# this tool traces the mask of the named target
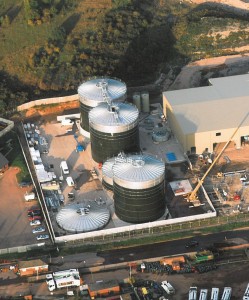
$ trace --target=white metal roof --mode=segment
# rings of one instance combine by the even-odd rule
[[[121,160],[113,165],[113,173],[114,175],[113,180],[118,184],[125,187],[129,188],[140,189],[141,187],[150,185],[153,186],[163,181],[164,180],[165,164],[161,161],[155,157],[150,155],[129,155],[124,157],[123,161]]]
[[[127,88],[125,83],[120,80],[115,78],[101,77],[97,77],[89,80],[81,84],[78,89],[78,93],[80,97],[80,101],[86,102],[84,101],[86,101],[90,103],[91,101],[95,102],[99,102],[99,103],[104,101],[102,91],[100,87],[100,83],[106,83],[106,88],[108,96],[112,101],[116,100],[117,101],[121,99],[126,96],[126,94]]]
[[[103,228],[108,222],[110,217],[110,213],[108,209],[104,204],[89,200],[85,200],[84,203],[77,203],[69,204],[63,207],[58,213],[56,217],[56,220],[60,227],[61,227],[67,231],[73,233],[94,231]]]
[[[120,130],[118,128],[128,129],[132,128],[137,125],[139,116],[139,111],[134,105],[127,103],[114,102],[109,110],[108,103],[102,103],[98,106],[92,109],[89,113],[89,118],[90,126],[97,130],[107,132],[111,132]]]
[[[103,166],[102,167],[102,176],[103,180],[111,185],[113,185],[113,166],[115,163],[115,157],[113,157],[104,162]]]
[[[212,79],[210,79],[211,86],[171,91],[167,91],[163,93],[172,107],[174,115],[176,118],[184,134],[200,132],[212,131],[238,127],[249,111],[249,74],[241,75]],[[240,125],[243,126],[249,126],[249,117]]]

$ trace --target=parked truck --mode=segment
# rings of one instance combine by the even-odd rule
[[[219,288],[212,288],[211,293],[211,300],[218,300],[219,298]]]
[[[53,274],[47,274],[46,276],[46,280],[48,287],[49,291],[53,291],[56,289],[58,289],[66,287],[76,287],[80,286],[81,282],[80,276],[79,275],[79,271],[76,269],[72,269],[68,270],[62,271],[51,273]]]
[[[206,289],[201,289],[200,291],[199,300],[207,300],[208,290]]]
[[[189,300],[196,300],[197,298],[197,287],[190,287],[189,292]]]
[[[247,284],[247,286],[243,296],[243,300],[249,300],[249,284]]]
[[[171,284],[167,281],[163,281],[161,285],[163,289],[164,289],[167,294],[174,294],[175,292],[175,290]]]
[[[223,293],[221,299],[222,300],[230,300],[232,295],[232,288],[230,287],[224,287]]]

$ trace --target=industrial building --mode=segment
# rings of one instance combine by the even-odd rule
[[[42,273],[47,273],[48,271],[48,263],[40,259],[38,259],[34,260],[20,261],[18,264],[18,269],[20,276],[27,276],[38,275]]]
[[[195,153],[200,154],[204,152],[213,152],[217,144],[229,141],[231,137],[235,147],[239,148],[248,141],[249,135],[249,119],[248,115],[249,99],[249,74],[218,78],[209,79],[210,86],[163,92],[163,111],[174,135],[181,145],[186,154]],[[238,129],[236,133],[232,138],[232,134]]]

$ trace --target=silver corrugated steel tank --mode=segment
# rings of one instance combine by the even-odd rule
[[[101,229],[107,224],[110,218],[110,213],[104,202],[97,200],[96,201],[90,200],[85,200],[84,203],[77,203],[69,204],[63,207],[58,213],[56,217],[56,220],[59,226],[68,232],[72,233],[76,233],[87,232],[96,230]]]
[[[103,103],[92,109],[89,113],[90,136],[91,140],[91,147],[92,157],[94,161],[101,163],[123,151],[124,152],[139,152],[139,132],[138,128],[139,114],[138,109],[134,105],[127,103],[116,103],[114,102],[110,104]]]
[[[112,171],[113,166],[115,163],[115,157],[113,157],[104,162],[104,163],[102,167],[102,183],[105,188],[109,190],[113,190],[113,169]]]
[[[123,102],[126,98],[127,88],[125,83],[120,80],[115,78],[101,77],[97,77],[89,80],[83,83],[78,87],[78,91],[80,102],[80,122],[81,132],[84,136],[88,137],[90,136],[89,129],[89,123],[88,114],[91,109],[99,105],[101,103],[106,101],[103,97],[102,88],[104,86],[107,92],[106,96],[112,101]]]
[[[165,174],[165,164],[161,161],[154,157],[149,155],[130,155],[132,156],[125,157],[113,165],[113,184],[114,198],[115,212],[118,217],[124,221],[132,223],[141,223],[150,222],[158,219],[164,214],[166,205],[165,200],[164,182]]]

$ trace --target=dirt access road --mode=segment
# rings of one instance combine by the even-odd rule
[[[226,9],[230,11],[238,13],[245,14],[249,12],[249,1],[233,0],[214,0],[210,1],[204,0],[185,0],[185,2],[188,2],[196,4],[205,4],[205,3],[213,6],[220,7],[223,9]]]
[[[173,90],[197,87],[203,85],[207,85],[207,79],[213,77],[229,76],[233,75],[244,74],[249,71],[249,45],[241,47],[234,47],[231,49],[226,49],[240,54],[235,55],[231,55],[212,58],[204,59],[190,63],[182,68],[182,70],[173,83],[169,81],[165,81],[163,90]],[[192,0],[180,0],[180,2],[186,2],[198,5],[207,5],[218,10],[222,10],[240,16],[244,16],[249,14],[249,1],[247,0],[242,1],[240,0]],[[218,33],[222,36],[227,36],[230,32],[231,28],[229,31],[222,31]]]

